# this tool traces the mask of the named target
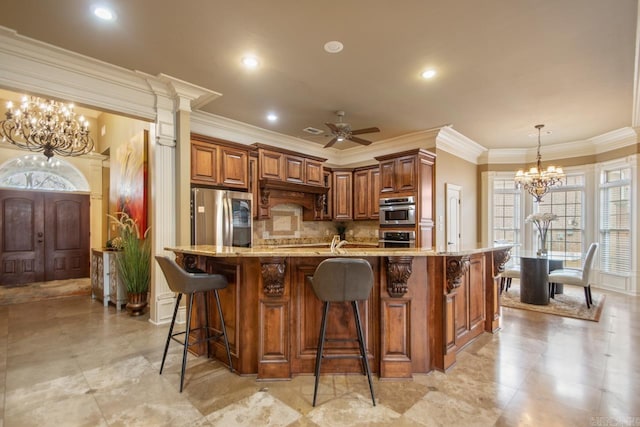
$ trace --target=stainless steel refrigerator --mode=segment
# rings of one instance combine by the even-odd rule
[[[252,194],[244,192],[202,188],[193,188],[191,198],[191,244],[200,245],[232,246],[243,247],[251,247],[252,239]]]

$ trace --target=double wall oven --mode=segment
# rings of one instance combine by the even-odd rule
[[[379,207],[380,228],[379,233],[379,246],[387,248],[411,248],[415,246],[416,205],[414,196],[397,197],[380,198]]]

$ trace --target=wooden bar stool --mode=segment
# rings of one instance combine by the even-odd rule
[[[368,300],[373,284],[373,272],[369,263],[365,259],[345,258],[331,258],[323,261],[319,264],[310,280],[315,294],[323,304],[323,311],[315,367],[315,380],[313,402],[314,407],[316,403],[317,393],[322,358],[359,358],[362,362],[364,373],[367,376],[373,405],[376,406],[369,362],[367,356],[366,345],[359,313],[358,301]],[[357,334],[357,339],[334,339],[326,338],[326,325],[330,302],[350,302],[353,308]],[[360,356],[346,355],[324,355],[324,342],[353,341],[359,343]]]
[[[187,360],[187,354],[189,346],[223,338],[229,363],[229,369],[233,371],[231,356],[225,324],[219,298],[218,290],[226,288],[228,284],[226,278],[220,274],[211,274],[189,273],[182,269],[175,261],[164,256],[155,257],[165,276],[170,289],[177,294],[176,302],[163,355],[160,371],[162,373],[170,341],[173,340],[183,345],[183,354],[180,383],[180,391],[182,393]],[[215,329],[209,326],[209,318],[207,296],[204,297],[205,319],[205,326],[191,329],[191,322],[194,294],[201,292],[208,292],[209,290],[214,292],[221,324],[221,332],[210,333]],[[186,326],[185,331],[173,333],[176,317],[180,303],[183,294],[188,295]],[[190,332],[204,330],[206,338],[190,342]],[[177,339],[181,335],[185,335],[183,340]]]

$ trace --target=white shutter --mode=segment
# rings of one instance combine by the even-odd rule
[[[601,262],[600,267],[603,272],[629,276],[631,269],[631,233],[630,168],[619,169],[604,171],[601,181],[600,226],[600,236],[601,243],[600,258]]]

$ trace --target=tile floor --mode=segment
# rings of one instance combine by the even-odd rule
[[[503,329],[494,335],[486,334],[459,354],[457,365],[446,374],[438,372],[417,376],[411,381],[374,381],[378,406],[372,407],[364,376],[322,376],[318,407],[312,408],[313,376],[299,376],[290,381],[264,382],[230,373],[222,364],[193,356],[189,361],[183,394],[178,393],[180,356],[179,345],[173,344],[163,376],[157,374],[168,326],[155,327],[144,318],[133,318],[83,296],[0,307],[0,426],[315,426],[640,426],[640,299],[609,293],[599,323],[503,308]]]

